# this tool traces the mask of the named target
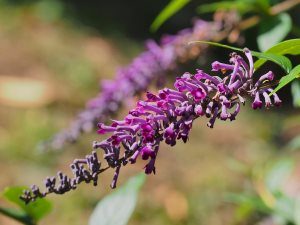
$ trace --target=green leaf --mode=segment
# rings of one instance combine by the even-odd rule
[[[137,200],[138,193],[141,187],[145,181],[145,174],[141,173],[127,181],[123,186],[119,188],[114,191],[109,195],[102,199],[97,205],[92,214],[90,218],[89,225],[126,225],[130,217],[134,210]]]
[[[28,188],[26,187],[6,187],[3,193],[3,197],[12,202],[16,204],[22,209],[31,217],[36,221],[40,220],[50,212],[52,208],[52,203],[45,199],[37,199],[36,201],[26,205],[26,204],[18,197],[22,195],[24,189]]]
[[[177,12],[190,2],[190,0],[171,0],[169,4],[163,9],[155,19],[151,25],[149,29],[153,32],[157,31],[160,26],[167,20]]]
[[[199,13],[209,13],[214,12],[220,9],[225,10],[235,10],[239,12],[240,14],[244,14],[251,11],[256,12],[260,12],[267,13],[268,10],[270,6],[268,0],[236,0],[234,1],[222,1],[205,4],[200,5],[197,9],[198,14]]]
[[[291,91],[293,98],[293,103],[294,107],[300,107],[300,81],[298,80],[294,80],[291,85]]]
[[[294,67],[289,74],[285,76],[280,79],[279,84],[270,95],[271,95],[279,90],[294,80],[294,79],[299,78],[300,72],[300,65],[299,65],[295,67]]]
[[[270,53],[264,53],[253,51],[251,51],[252,55],[257,57],[261,59],[263,59],[271,61],[277,64],[283,68],[286,73],[287,71],[287,73],[291,70],[292,66],[291,61],[286,57],[281,55]],[[242,52],[244,51],[243,49],[235,47],[222,44],[214,42],[202,41],[192,41],[194,42],[189,42],[189,44],[199,43],[202,44],[207,44],[215,46],[229,49]]]
[[[6,216],[14,219],[24,224],[29,225],[35,225],[35,223],[29,215],[22,210],[13,209],[9,208],[6,208],[0,207],[0,213]]]
[[[300,198],[298,195],[295,200],[294,215],[293,217],[295,222],[295,225],[300,225]]]
[[[267,50],[265,53],[271,53],[280,55],[284,55],[288,54],[293,55],[299,55],[300,53],[300,39],[292,39],[290,40],[289,40],[281,42]],[[263,65],[266,61],[265,59],[260,59],[255,62],[255,68],[257,69]]]
[[[217,2],[205,4],[200,5],[197,9],[197,12],[200,13],[209,13],[214,12],[219,9],[226,10],[235,10],[241,13],[242,14],[250,11],[254,9],[252,5],[245,4],[245,2],[239,1],[219,1],[221,2]]]
[[[275,193],[276,191],[280,191],[282,186],[285,182],[285,181],[288,177],[292,171],[294,167],[294,163],[293,160],[289,159],[283,159],[273,164],[271,168],[268,171],[265,177],[266,186],[270,192]]]
[[[289,149],[294,150],[292,151],[299,150],[300,148],[300,136],[297,136],[295,137],[290,141],[289,142],[287,145]]]
[[[280,224],[289,224],[294,217],[294,211],[295,203],[294,199],[289,196],[286,195],[276,196],[276,202],[273,210],[275,215],[280,218],[283,223]]]
[[[240,206],[246,205],[255,209],[258,211],[266,213],[270,213],[270,209],[265,204],[263,200],[258,196],[253,194],[245,193],[227,193],[225,196],[225,201],[226,201],[237,204]]]
[[[261,51],[265,51],[274,45],[283,40],[290,31],[291,31],[292,27],[292,21],[290,17],[287,13],[282,13],[276,16],[269,17],[263,20],[262,21],[259,26],[259,34],[257,38],[258,46]]]

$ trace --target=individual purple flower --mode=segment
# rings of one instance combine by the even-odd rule
[[[195,75],[186,73],[175,81],[175,89],[165,88],[159,91],[157,95],[148,92],[144,101],[138,101],[136,107],[130,111],[123,121],[113,121],[111,125],[98,124],[100,135],[110,133],[112,135],[106,139],[99,142],[94,142],[93,147],[96,149],[102,149],[104,158],[108,166],[103,170],[95,152],[83,159],[74,161],[71,165],[73,175],[72,179],[60,172],[58,174],[59,182],[56,182],[56,178],[47,178],[45,183],[46,187],[46,191],[41,193],[37,186],[33,186],[31,190],[26,190],[21,198],[27,203],[34,200],[39,197],[43,197],[50,193],[62,194],[73,189],[76,189],[78,184],[82,182],[97,184],[99,174],[107,168],[114,168],[115,171],[111,185],[112,188],[116,187],[121,167],[127,165],[128,163],[133,164],[140,158],[146,162],[144,169],[146,174],[156,173],[155,162],[160,148],[160,144],[164,141],[167,145],[174,146],[179,139],[186,143],[189,138],[189,134],[192,128],[194,120],[200,117],[208,118],[207,126],[213,128],[217,120],[235,120],[246,98],[252,100],[252,109],[262,108],[263,104],[261,97],[264,101],[267,108],[273,105],[279,106],[281,102],[279,98],[276,94],[271,97],[269,95],[274,89],[261,85],[274,79],[273,73],[269,72],[261,76],[255,81],[253,76],[254,70],[251,52],[247,49],[244,49],[247,60],[235,53],[231,54],[230,60],[230,64],[219,63],[220,67],[216,68],[217,62],[212,63],[213,70],[221,71],[220,76],[211,76],[198,69]],[[201,96],[194,93],[201,89]]]

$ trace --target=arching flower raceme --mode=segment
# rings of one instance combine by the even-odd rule
[[[174,73],[180,63],[194,59],[202,52],[206,49],[207,45],[190,46],[186,44],[193,40],[212,40],[220,35],[224,30],[220,22],[208,22],[201,20],[195,20],[193,28],[181,30],[177,35],[165,35],[161,40],[160,45],[150,39],[146,44],[146,51],[142,53],[134,59],[132,63],[126,67],[118,71],[114,80],[102,82],[102,90],[99,95],[88,102],[85,110],[81,112],[73,122],[69,128],[57,134],[50,140],[41,145],[44,148],[61,149],[65,143],[71,143],[76,141],[82,132],[88,132],[94,129],[98,121],[106,121],[113,113],[117,112],[124,100],[144,91],[148,89],[151,83],[155,80],[160,83],[165,76],[172,71]],[[197,92],[194,94],[201,94]]]
[[[59,181],[54,177],[45,179],[46,191],[41,193],[37,186],[32,186],[31,190],[26,190],[21,198],[26,202],[32,201],[39,197],[43,197],[50,193],[62,194],[73,189],[82,182],[97,184],[98,175],[108,168],[114,168],[115,171],[111,187],[116,187],[118,177],[121,167],[129,164],[133,164],[139,159],[146,161],[144,169],[146,174],[156,173],[155,163],[161,142],[165,142],[167,145],[174,146],[179,141],[187,142],[194,120],[203,117],[208,119],[207,126],[213,128],[216,120],[230,121],[235,120],[246,98],[251,100],[253,109],[261,108],[264,104],[266,108],[273,105],[278,106],[282,103],[277,94],[269,95],[274,89],[265,85],[274,79],[274,75],[271,71],[259,77],[255,81],[253,76],[254,70],[251,51],[244,49],[246,59],[232,52],[229,65],[217,61],[212,64],[212,70],[220,73],[220,76],[212,76],[198,69],[195,74],[186,73],[176,79],[174,85],[175,89],[165,88],[161,90],[156,94],[147,93],[147,99],[143,101],[138,101],[137,105],[122,121],[113,121],[110,125],[98,124],[98,131],[99,135],[110,133],[111,137],[99,142],[95,141],[93,145],[94,149],[101,149],[108,166],[102,170],[95,151],[84,159],[76,160],[70,165],[74,176],[70,178],[60,172],[58,174]]]

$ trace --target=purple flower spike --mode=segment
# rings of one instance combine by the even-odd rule
[[[280,105],[281,101],[276,93],[273,96],[273,102],[269,95],[274,89],[265,87],[265,81],[272,81],[274,74],[270,72],[262,76],[256,81],[253,80],[253,62],[250,50],[245,50],[246,57],[248,58],[249,66],[240,55],[233,54],[227,67],[228,72],[227,75],[221,74],[213,77],[198,70],[195,75],[187,73],[177,79],[174,85],[177,90],[164,88],[156,94],[147,92],[147,101],[138,101],[137,106],[131,110],[124,120],[118,121],[113,121],[111,125],[99,124],[99,134],[111,133],[110,137],[100,142],[94,142],[93,147],[96,149],[101,147],[107,166],[103,170],[95,152],[80,160],[74,160],[70,167],[74,177],[70,178],[59,171],[57,178],[47,178],[45,182],[46,192],[40,192],[38,186],[32,186],[31,190],[26,190],[21,197],[26,203],[45,196],[50,193],[62,194],[76,188],[82,182],[97,184],[99,174],[108,168],[114,168],[115,172],[112,180],[111,187],[115,189],[121,168],[129,163],[134,164],[140,156],[142,160],[146,161],[144,168],[146,174],[155,174],[156,170],[155,163],[162,141],[171,146],[175,146],[178,140],[182,140],[185,144],[189,139],[189,134],[191,131],[194,121],[200,117],[204,119],[209,118],[206,126],[213,128],[218,120],[235,120],[241,108],[247,98],[253,100],[252,107],[254,109],[262,108],[263,104],[260,97],[263,96],[267,108],[273,105]],[[223,68],[225,64],[217,63],[213,63],[214,66],[219,65]],[[264,87],[260,85],[264,83]]]
[[[166,75],[177,70],[181,64],[191,61],[199,57],[200,53],[203,53],[207,49],[207,45],[199,45],[187,46],[188,41],[201,40],[211,40],[217,36],[224,34],[224,29],[229,32],[225,27],[219,26],[219,22],[208,22],[200,20],[196,20],[193,27],[179,32],[175,35],[164,36],[159,44],[152,40],[146,42],[146,48],[144,52],[139,55],[126,67],[119,70],[116,74],[114,79],[110,81],[103,81],[101,85],[101,93],[86,104],[86,108],[78,115],[69,128],[59,133],[50,140],[41,145],[42,149],[62,149],[65,143],[74,143],[80,137],[81,133],[92,131],[99,120],[104,122],[119,110],[122,105],[126,104],[125,99],[129,99],[143,92],[150,87],[154,80],[158,87],[164,80]],[[157,100],[155,96],[148,95],[148,101],[153,101]],[[144,112],[136,111],[136,115]],[[198,96],[199,93],[193,93]]]

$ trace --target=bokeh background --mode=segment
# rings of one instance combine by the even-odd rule
[[[20,185],[41,184],[44,177],[55,174],[57,170],[69,171],[68,165],[75,158],[82,157],[91,151],[92,141],[102,138],[93,133],[86,134],[74,145],[67,145],[63,152],[41,153],[36,147],[39,142],[48,138],[61,129],[67,127],[75,116],[84,106],[86,101],[98,93],[100,80],[113,78],[117,68],[127,64],[143,50],[143,42],[150,38],[158,39],[163,33],[175,33],[180,29],[191,26],[191,19],[199,16],[195,11],[195,5],[209,1],[196,1],[186,7],[169,20],[155,34],[149,31],[150,25],[158,13],[169,1],[134,0],[130,1],[114,0],[109,1],[51,0],[34,1],[10,0],[0,0],[0,191],[9,186]],[[300,214],[300,207],[286,199],[298,199],[300,188],[299,142],[300,120],[299,110],[293,107],[289,87],[280,92],[284,101],[283,107],[274,109],[252,111],[247,103],[235,122],[217,122],[214,129],[206,128],[206,121],[196,121],[188,144],[179,143],[173,148],[164,145],[157,162],[157,174],[149,176],[141,192],[136,210],[129,224],[265,224],[281,224],[269,218],[277,212],[260,210],[259,204],[267,204],[280,197],[270,194],[267,188],[270,183],[274,189],[279,190],[284,199],[281,212],[294,210]],[[109,186],[113,171],[109,171],[100,176],[100,186],[83,185],[74,192],[59,196],[48,196],[54,204],[54,210],[39,224],[86,224],[91,213],[96,204],[102,197],[111,192]],[[212,48],[205,60],[208,65],[216,59],[226,60],[229,51]],[[136,164],[121,171],[120,184],[142,169],[143,164]],[[257,31],[254,27],[243,34],[248,47],[257,50],[255,39]],[[0,224],[11,225],[19,223],[0,215]],[[294,21],[300,21],[299,12],[300,8],[297,7],[290,11]],[[115,118],[120,118],[129,110],[125,107]],[[14,206],[0,198],[0,204],[4,206]],[[200,18],[211,19],[213,15],[205,14]],[[179,74],[174,74],[169,83]]]

